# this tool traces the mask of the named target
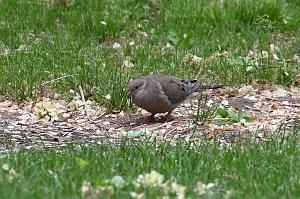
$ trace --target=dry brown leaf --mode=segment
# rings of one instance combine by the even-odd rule
[[[275,110],[281,108],[281,106],[279,104],[275,103],[274,102],[271,106],[271,108]]]

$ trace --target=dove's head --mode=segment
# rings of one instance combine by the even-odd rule
[[[143,79],[136,79],[138,80],[133,80],[129,81],[128,86],[128,93],[130,97],[134,97],[135,96],[144,88],[145,84],[145,80]]]

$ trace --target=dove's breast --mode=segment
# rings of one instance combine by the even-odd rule
[[[157,82],[148,82],[148,85],[140,92],[135,96],[134,95],[133,102],[139,107],[144,109],[153,114],[158,113],[163,113],[168,112],[176,108],[169,100],[168,98],[162,90],[161,85]]]

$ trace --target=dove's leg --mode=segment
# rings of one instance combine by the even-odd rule
[[[172,118],[171,114],[173,110],[171,111],[169,111],[161,120],[161,122],[165,122],[173,120],[173,116]]]
[[[152,113],[151,115],[147,117],[148,122],[154,122],[155,120],[154,115],[155,117],[155,113]]]
[[[155,117],[154,119],[155,114],[151,114],[150,116],[147,116],[140,119],[140,123],[146,124],[150,124],[155,122]]]
[[[171,114],[173,110],[172,110],[168,112],[166,116],[166,120],[169,121],[173,120],[173,116],[172,118]]]
[[[171,117],[171,114],[173,110],[172,110],[168,112],[166,116],[167,117]]]
[[[152,115],[140,117],[137,122],[140,124],[150,124],[155,122],[155,117],[154,119],[155,114],[150,114]]]

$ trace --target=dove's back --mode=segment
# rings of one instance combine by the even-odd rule
[[[152,81],[157,81],[161,86],[163,92],[171,103],[176,107],[173,108],[175,108],[182,102],[191,94],[198,91],[199,86],[197,80],[188,81],[186,80],[171,76],[157,75],[148,76],[148,78]]]

